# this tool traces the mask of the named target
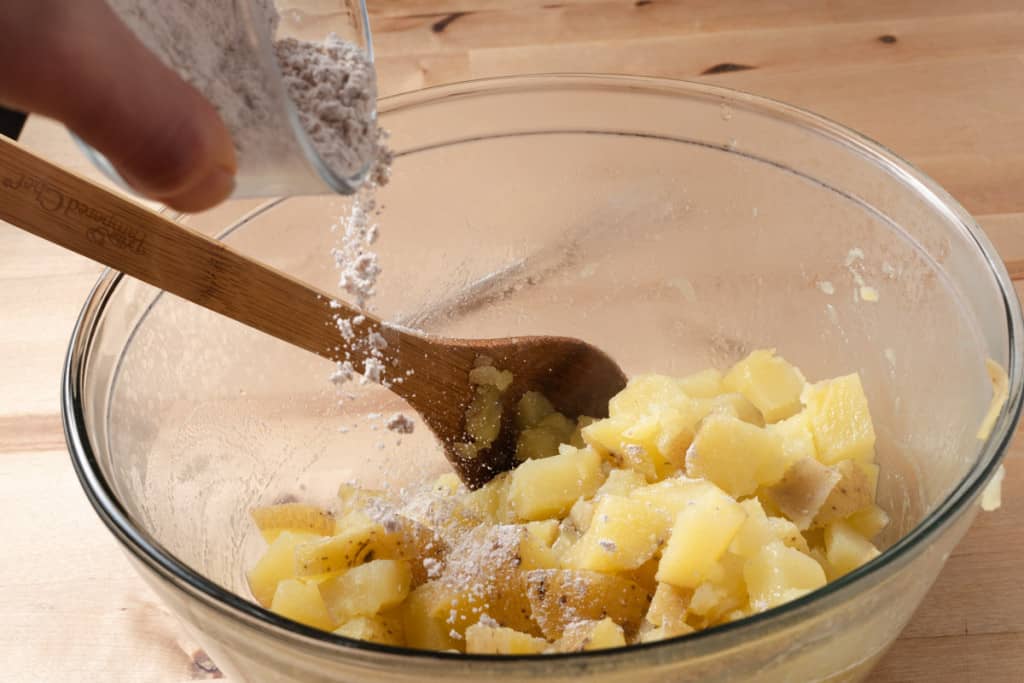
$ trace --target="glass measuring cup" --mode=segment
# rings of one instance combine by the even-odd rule
[[[250,69],[244,79],[226,71],[202,83],[192,82],[217,108],[233,106],[244,112],[246,123],[243,130],[233,130],[238,164],[234,197],[312,195],[336,193],[352,195],[369,173],[369,163],[350,176],[337,173],[320,157],[302,126],[294,105],[288,94],[274,54],[273,40],[286,37],[317,41],[332,33],[361,47],[373,62],[372,40],[365,0],[236,0],[232,3],[236,17],[228,25],[216,27],[228,31],[232,59]],[[132,190],[104,155],[72,134],[87,156],[105,175],[126,190]],[[143,38],[143,42],[166,63],[182,74],[181,49],[170,42]],[[214,91],[229,94],[234,101],[218,106],[217,98],[209,96]],[[138,19],[136,10],[119,13],[131,27]],[[275,8],[279,17],[276,21],[265,11],[268,5]]]

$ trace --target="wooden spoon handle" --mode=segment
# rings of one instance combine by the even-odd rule
[[[0,137],[0,218],[31,233],[167,291],[329,359],[339,359],[341,336],[332,321],[335,315],[354,316],[360,312],[341,302],[331,309],[332,297],[265,265],[242,256],[224,244],[174,222],[29,153],[20,146]],[[348,350],[354,365],[365,361],[363,350],[353,348]],[[380,327],[379,321],[367,315],[367,327]]]

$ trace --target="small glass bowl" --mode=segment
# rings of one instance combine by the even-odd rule
[[[309,40],[321,40],[331,32],[363,48],[372,62],[373,58],[372,38],[365,0],[276,0],[280,23],[275,36],[269,35],[259,2],[249,0],[234,4],[238,10],[237,33],[231,38],[234,50],[249,53],[263,75],[263,96],[270,104],[266,109],[266,116],[249,128],[264,131],[250,138],[259,141],[248,145],[239,154],[234,197],[263,197],[336,193],[346,195],[354,193],[367,177],[369,164],[350,178],[337,174],[319,156],[300,123],[295,107],[287,93],[273,52],[272,39],[287,37]],[[93,164],[110,179],[129,192],[133,191],[105,156],[72,133],[73,137]]]
[[[381,234],[375,245],[385,272],[373,303],[382,318],[447,336],[570,335],[609,351],[627,373],[687,374],[710,366],[725,367],[754,348],[775,347],[814,380],[859,371],[869,398],[878,438],[879,502],[892,516],[880,557],[810,595],[761,614],[685,637],[626,648],[559,656],[488,657],[388,648],[307,628],[263,609],[250,599],[244,576],[264,546],[247,513],[254,506],[293,498],[330,505],[341,482],[356,478],[370,488],[407,486],[451,469],[423,426],[397,444],[368,417],[406,409],[380,386],[352,387],[356,397],[339,407],[328,362],[114,272],[105,273],[84,308],[67,357],[62,403],[69,448],[87,496],[150,586],[193,633],[230,680],[264,683],[551,681],[562,682],[838,683],[864,680],[910,618],[978,510],[977,499],[999,465],[1019,417],[1024,379],[1021,308],[1005,268],[975,221],[934,182],[886,149],[830,121],[776,102],[707,85],[631,77],[538,76],[468,82],[381,100],[381,120],[398,154],[391,183],[379,192]],[[333,292],[332,226],[351,200],[323,195],[274,200],[226,219],[223,211],[188,216],[187,223],[268,264]],[[985,358],[999,361],[1009,374],[1009,401],[986,440],[975,437],[992,395]]]

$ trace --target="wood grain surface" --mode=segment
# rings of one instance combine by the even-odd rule
[[[531,72],[573,71],[629,73],[699,80],[739,88],[804,106],[868,134],[927,171],[976,215],[1006,260],[1024,259],[1024,51],[1024,7],[1019,0],[787,0],[768,2],[737,0],[370,0],[383,92],[390,93],[468,78]],[[100,270],[86,259],[0,224],[0,527],[6,546],[0,561],[0,659],[3,681],[172,682],[221,678],[217,669],[135,575],[86,502],[69,464],[58,417],[58,378],[73,320]],[[907,630],[871,678],[871,682],[1012,683],[1024,678],[1024,450],[1018,438],[1008,457],[1003,510],[981,516],[957,550]],[[32,149],[75,170],[97,177],[60,126],[32,117],[22,138]]]

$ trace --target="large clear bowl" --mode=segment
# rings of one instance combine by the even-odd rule
[[[64,389],[65,420],[72,456],[90,500],[151,586],[194,633],[231,680],[323,682],[531,680],[658,681],[861,681],[902,629],[978,510],[977,498],[998,465],[1019,415],[1022,383],[1020,309],[1010,282],[992,247],[967,213],[927,177],[879,146],[822,118],[761,98],[702,85],[636,78],[545,76],[472,82],[387,99],[380,111],[398,152],[393,181],[381,194],[379,254],[385,270],[374,305],[384,318],[445,335],[576,335],[610,352],[628,372],[683,373],[732,362],[755,347],[775,347],[813,379],[861,372],[877,427],[881,502],[894,516],[881,557],[824,589],[768,613],[682,639],[627,649],[565,656],[502,659],[388,649],[314,631],[269,613],[249,600],[243,573],[261,547],[246,514],[249,507],[292,497],[327,503],[342,480],[399,486],[445,471],[446,463],[424,428],[398,445],[361,418],[401,406],[378,386],[338,405],[327,362],[115,273],[104,274],[84,309],[69,352]],[[331,225],[347,207],[340,196],[273,200],[242,217],[222,234],[234,247],[321,287],[334,287]],[[990,356],[1009,370],[1010,401],[987,440],[975,437],[993,392],[983,362]],[[205,231],[225,228],[222,212],[184,220]]]

